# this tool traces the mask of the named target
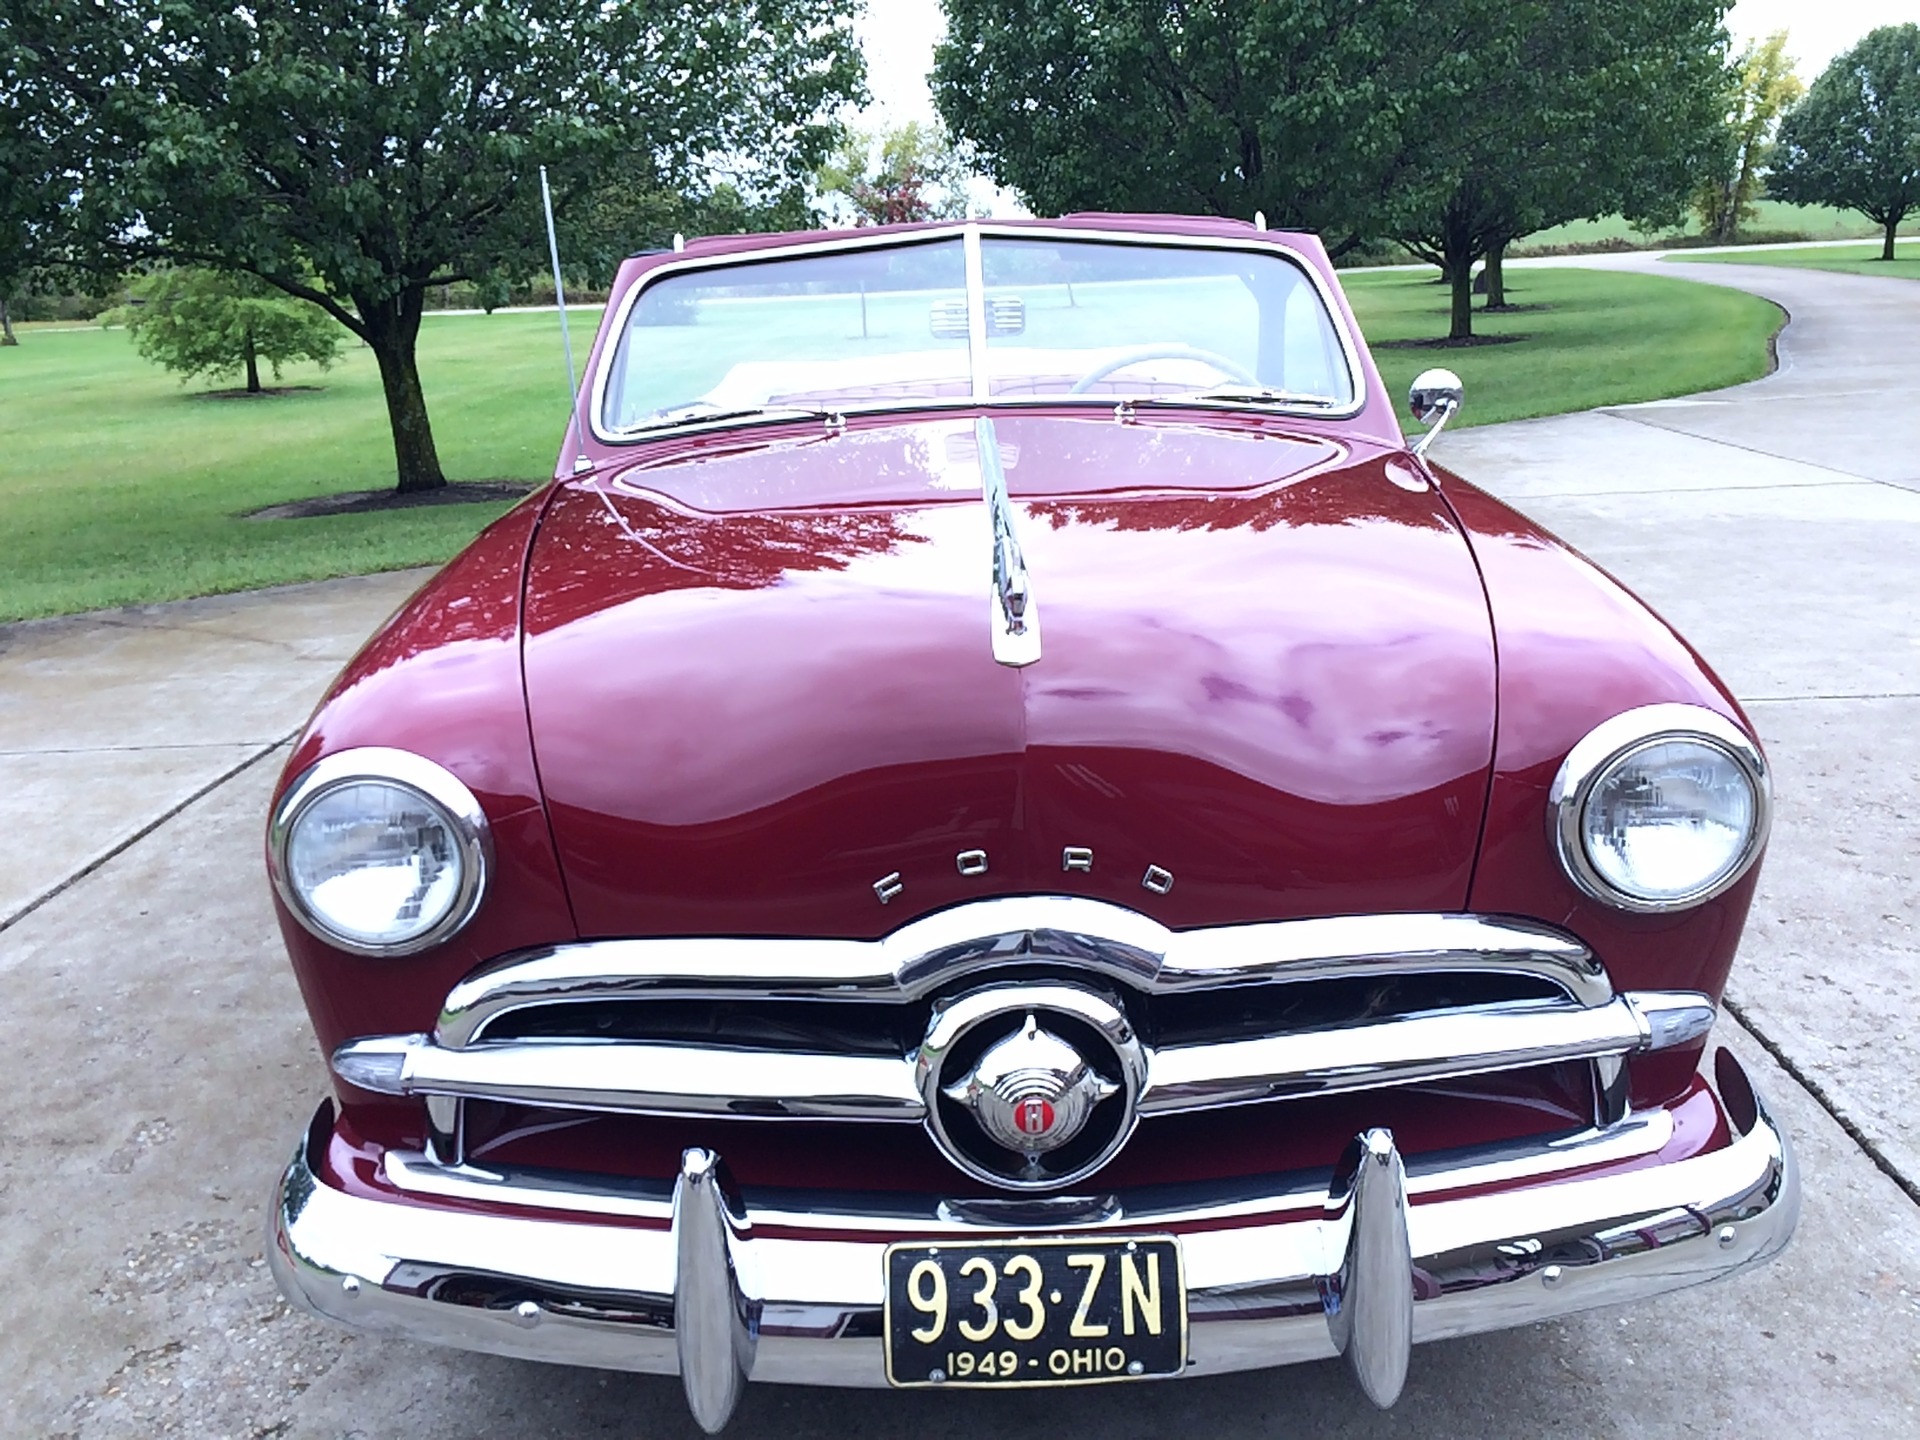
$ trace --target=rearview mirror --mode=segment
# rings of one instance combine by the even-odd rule
[[[1415,420],[1430,427],[1413,447],[1415,455],[1422,455],[1461,406],[1463,399],[1463,384],[1455,372],[1440,368],[1425,370],[1414,379],[1409,392],[1409,407]]]
[[[1021,335],[1025,330],[1026,320],[1024,300],[1017,296],[988,296],[984,305],[988,337]],[[967,301],[960,299],[934,301],[930,314],[930,328],[934,337],[944,339],[968,339],[970,334]]]

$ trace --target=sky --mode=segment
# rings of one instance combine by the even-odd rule
[[[861,119],[868,125],[932,119],[935,113],[925,78],[931,68],[933,47],[945,29],[938,0],[868,0],[866,13],[858,24],[868,63],[868,82],[874,102]],[[1831,59],[1877,26],[1920,20],[1920,0],[1737,0],[1728,16],[1728,27],[1736,46],[1783,28],[1789,30],[1789,49],[1803,81],[1811,82]]]
[[[1920,0],[1738,0],[1728,15],[1728,27],[1737,47],[1746,40],[1764,38],[1780,28],[1789,31],[1788,53],[1795,61],[1800,79],[1810,84],[1834,57],[1850,47],[1870,31],[1881,26],[1920,21]],[[895,1],[903,11],[918,7],[918,0]]]

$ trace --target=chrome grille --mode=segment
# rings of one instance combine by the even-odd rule
[[[1068,896],[980,901],[921,919],[880,941],[672,939],[591,942],[506,958],[455,986],[434,1035],[371,1037],[344,1045],[333,1060],[342,1079],[370,1090],[427,1097],[435,1157],[460,1162],[460,1102],[469,1098],[608,1112],[925,1123],[930,1118],[914,1073],[914,1051],[935,1003],[984,983],[1003,988],[1042,978],[1095,986],[1125,1005],[1149,1048],[1137,1113],[1150,1116],[1460,1077],[1575,1060],[1593,1063],[1598,1124],[1624,1114],[1624,1056],[1700,1038],[1715,1014],[1707,996],[1656,991],[1616,996],[1601,965],[1578,940],[1534,924],[1466,915],[1394,915],[1274,922],[1175,933],[1123,908]]]

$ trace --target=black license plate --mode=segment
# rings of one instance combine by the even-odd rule
[[[1186,1301],[1178,1241],[1162,1236],[1053,1238],[947,1244],[895,1244],[886,1251],[885,1328],[888,1380],[896,1386],[946,1385],[1008,1387],[1096,1383],[1177,1375],[1186,1357]]]

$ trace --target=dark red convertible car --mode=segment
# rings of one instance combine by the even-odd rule
[[[705,241],[629,261],[619,275],[554,482],[496,523],[405,606],[347,668],[297,744],[274,802],[267,853],[288,947],[337,1087],[300,1142],[275,1200],[275,1273],[297,1303],[351,1325],[507,1355],[680,1375],[697,1422],[720,1429],[748,1382],[1008,1388],[1218,1373],[1342,1355],[1377,1404],[1399,1395],[1413,1345],[1655,1294],[1755,1265],[1788,1242],[1799,1202],[1790,1148],[1730,1052],[1702,1062],[1769,830],[1768,768],[1734,699],[1683,641],[1606,574],[1407,444],[1320,244],[1232,221],[1102,215]],[[1415,414],[1443,423],[1461,399],[1451,375],[1416,382]]]

